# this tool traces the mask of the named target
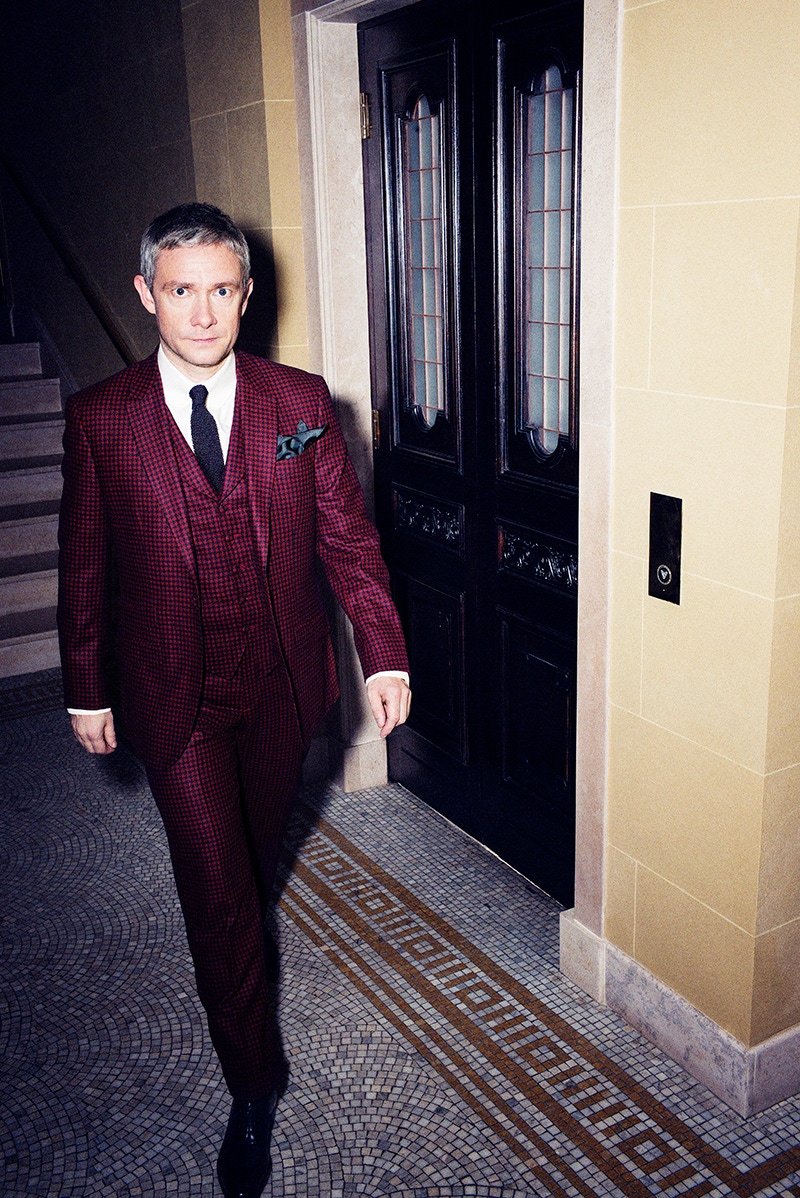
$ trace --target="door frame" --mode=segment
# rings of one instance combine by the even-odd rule
[[[605,845],[608,749],[609,591],[612,458],[614,292],[617,195],[618,89],[621,0],[585,0],[582,130],[580,320],[581,329],[578,623],[575,906],[561,921],[561,969],[600,1002],[605,998],[604,936]],[[323,372],[348,416],[359,474],[370,496],[372,490],[370,381],[357,41],[356,22],[407,6],[417,0],[292,0],[294,44],[310,345],[314,366]]]

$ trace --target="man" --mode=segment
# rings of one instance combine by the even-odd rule
[[[198,986],[217,1054],[234,1101],[217,1165],[220,1182],[227,1198],[260,1196],[271,1170],[268,1141],[284,1074],[277,1034],[268,1014],[267,988],[277,969],[276,950],[263,924],[279,851],[307,743],[337,695],[331,644],[315,576],[317,557],[351,622],[373,713],[383,737],[406,719],[410,701],[403,640],[378,545],[322,379],[233,350],[251,289],[247,242],[230,218],[212,206],[188,203],[152,221],[142,240],[141,273],[133,280],[144,307],[157,318],[158,353],[72,398],[67,406],[60,544],[59,630],[66,701],[75,735],[89,753],[110,753],[118,743],[104,670],[109,650],[109,580],[112,552],[118,579],[115,655],[118,663],[121,725],[143,763],[165,826]]]

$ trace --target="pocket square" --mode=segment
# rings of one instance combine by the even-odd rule
[[[276,461],[279,461],[299,456],[307,446],[320,438],[327,429],[327,425],[310,430],[302,419],[298,424],[296,434],[278,435]]]

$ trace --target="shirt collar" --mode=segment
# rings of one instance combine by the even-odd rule
[[[190,379],[171,362],[160,345],[158,350],[157,361],[166,398],[167,391],[176,399],[180,398],[184,403],[190,404],[189,392],[193,386],[197,385],[197,380]],[[235,354],[232,350],[212,375],[202,381],[208,392],[208,402],[212,402],[216,393],[231,386],[235,387],[236,368],[235,363]]]

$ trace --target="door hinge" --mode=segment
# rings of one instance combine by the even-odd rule
[[[361,136],[362,140],[366,140],[370,138],[372,133],[371,118],[371,109],[369,93],[360,92],[360,110]]]
[[[380,450],[380,412],[376,409],[372,409],[373,450]]]

